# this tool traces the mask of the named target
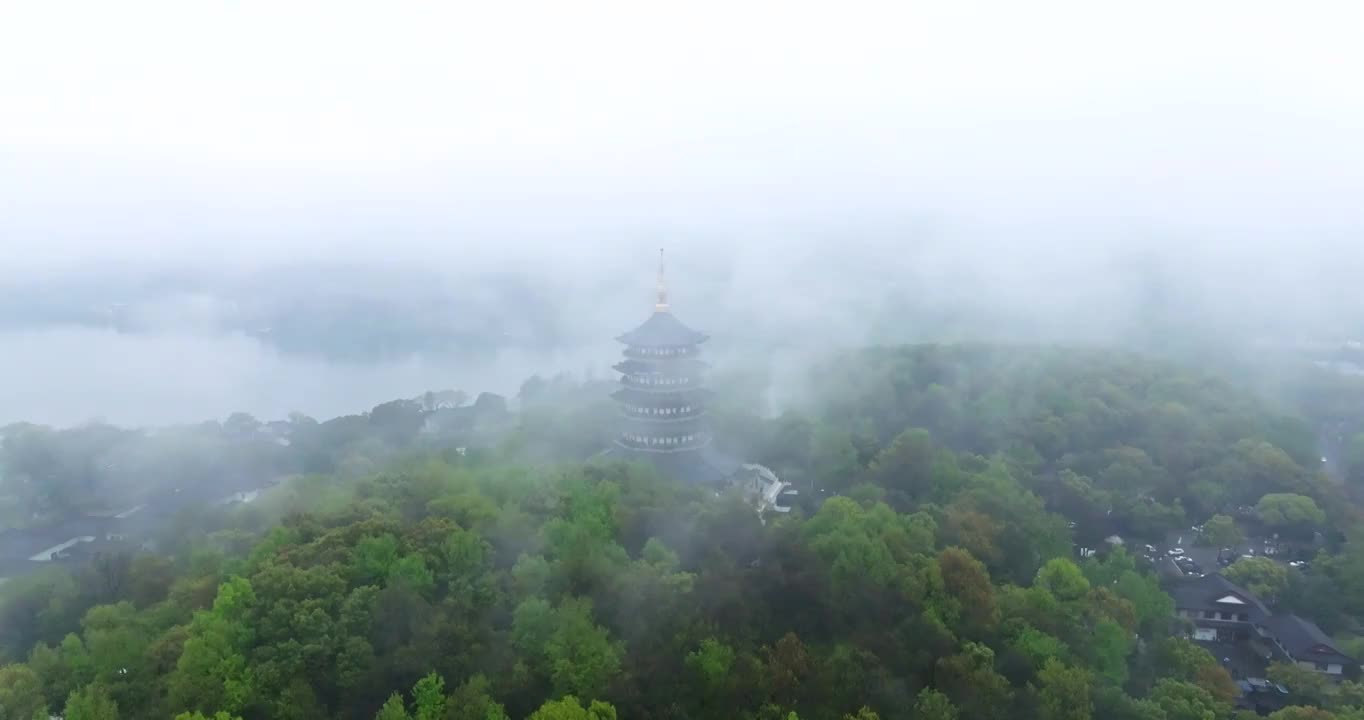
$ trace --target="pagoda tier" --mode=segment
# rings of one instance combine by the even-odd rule
[[[713,393],[706,388],[697,388],[668,391],[650,391],[626,385],[610,395],[617,403],[623,406],[654,407],[704,407]]]
[[[709,368],[708,363],[694,358],[679,358],[671,360],[648,360],[632,358],[626,358],[612,367],[617,371],[626,375],[664,374],[674,376],[702,376]]]
[[[670,346],[658,347],[627,345],[622,354],[628,359],[655,360],[682,359],[690,357],[694,358],[700,354],[700,348],[696,346]]]
[[[665,420],[622,413],[622,430],[639,434],[646,434],[671,435],[705,431],[709,428],[708,418],[704,411],[685,417],[681,417]]]
[[[702,406],[666,406],[662,407],[634,406],[622,404],[620,408],[620,415],[627,419],[663,423],[674,423],[706,416],[708,411]]]

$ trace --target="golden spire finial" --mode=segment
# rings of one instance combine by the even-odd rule
[[[665,281],[664,250],[660,248],[660,256],[656,288],[657,294],[655,309],[656,312],[668,312],[669,306]]]

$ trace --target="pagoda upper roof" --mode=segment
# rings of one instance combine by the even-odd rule
[[[618,341],[634,346],[654,347],[665,346],[685,346],[698,344],[703,342],[709,337],[703,333],[693,330],[685,325],[666,309],[659,309],[637,328],[617,337]]]

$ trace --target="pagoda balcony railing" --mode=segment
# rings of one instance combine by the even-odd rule
[[[650,413],[634,411],[622,408],[619,414],[624,418],[632,420],[640,420],[655,423],[675,423],[693,420],[707,416],[708,412],[703,409],[694,410],[686,413],[674,414]]]
[[[671,346],[661,347],[627,346],[623,353],[626,357],[645,360],[661,360],[694,358],[700,354],[700,348],[693,346]]]
[[[626,375],[620,379],[623,386],[647,392],[665,393],[683,391],[701,387],[703,383],[699,380],[687,377],[654,376],[646,377]]]
[[[615,443],[624,448],[635,451],[662,453],[671,453],[691,451],[704,447],[711,442],[711,436],[707,433],[694,433],[684,436],[679,436],[674,443],[665,442],[670,438],[656,437],[648,438],[644,437],[623,435],[616,438]],[[689,438],[683,441],[682,437]]]

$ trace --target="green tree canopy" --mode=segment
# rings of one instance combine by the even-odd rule
[[[47,703],[43,691],[42,679],[30,668],[24,665],[14,664],[0,666],[0,705],[9,715],[17,720],[29,720],[36,717],[47,718]]]
[[[528,720],[617,720],[617,715],[614,707],[607,703],[597,701],[593,701],[585,707],[575,696],[569,695],[559,700],[547,702],[532,714]]]
[[[1207,543],[1217,547],[1233,547],[1244,540],[1244,536],[1234,519],[1226,515],[1219,514],[1213,516],[1203,524],[1203,537]]]
[[[1227,579],[1246,588],[1250,592],[1269,602],[1275,602],[1288,588],[1288,568],[1268,558],[1259,556],[1239,559],[1226,568],[1223,573]]]
[[[71,720],[116,720],[120,717],[118,705],[109,695],[108,691],[98,684],[90,684],[79,690],[72,692],[64,707],[63,718]]]
[[[1047,660],[1037,676],[1037,686],[1039,698],[1039,720],[1090,720],[1093,713],[1093,705],[1090,694],[1092,679],[1088,673],[1082,669],[1069,667],[1054,657]]]
[[[320,423],[303,417],[268,424],[240,414],[222,423],[150,433],[95,426],[72,431],[9,427],[0,446],[0,518],[40,524],[94,509],[100,498],[226,486],[243,478],[283,479],[247,506],[187,507],[154,537],[164,556],[130,547],[13,580],[0,589],[0,704],[40,713],[100,691],[127,716],[204,718],[506,720],[511,717],[655,717],[739,720],[842,718],[1186,720],[1229,719],[1235,686],[1215,658],[1178,635],[1182,624],[1147,561],[1121,550],[1073,562],[1074,547],[1096,547],[1108,534],[1161,536],[1202,517],[1213,542],[1230,541],[1237,524],[1213,513],[1263,500],[1259,523],[1302,520],[1326,539],[1309,570],[1287,572],[1255,562],[1237,563],[1227,575],[1336,633],[1364,619],[1364,538],[1352,528],[1358,502],[1318,473],[1312,424],[1281,416],[1254,395],[1207,374],[1126,353],[1068,348],[920,345],[845,353],[820,368],[816,390],[775,419],[752,414],[765,382],[737,379],[746,400],[709,407],[718,451],[766,464],[800,487],[790,513],[757,515],[739,488],[721,489],[674,481],[647,464],[595,456],[612,435],[614,382],[560,377],[529,384],[523,408],[453,407],[433,394]],[[1295,676],[1295,703],[1320,703],[1351,720],[1364,695],[1349,683],[1318,688]],[[1291,494],[1327,511],[1318,517],[1274,496]]]
[[[922,720],[958,720],[959,714],[956,708],[945,694],[932,689],[924,689],[919,694],[914,703],[913,717]]]
[[[410,720],[411,716],[408,711],[401,695],[397,693],[393,693],[384,704],[376,716],[375,720]]]
[[[1270,527],[1286,530],[1303,530],[1317,528],[1326,522],[1325,514],[1311,497],[1290,493],[1272,493],[1263,496],[1255,506],[1256,513],[1260,520]]]

